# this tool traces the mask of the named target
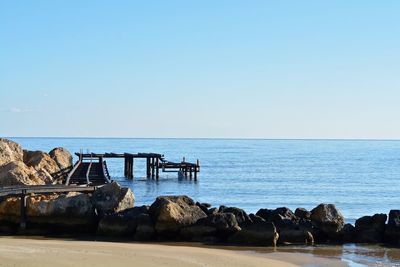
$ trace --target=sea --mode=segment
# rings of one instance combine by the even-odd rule
[[[134,163],[134,179],[124,178],[124,159],[106,159],[111,178],[130,188],[134,191],[137,205],[150,205],[159,195],[187,195],[200,202],[207,202],[217,207],[221,205],[239,207],[252,214],[263,208],[288,207],[294,211],[298,207],[311,209],[322,203],[334,203],[349,223],[354,223],[358,217],[380,213],[387,213],[392,209],[400,209],[400,141],[360,140],[271,140],[249,139],[148,139],[126,138],[21,138],[7,137],[17,142],[25,149],[49,151],[55,147],[65,147],[73,154],[80,151],[98,153],[110,152],[119,153],[153,152],[163,154],[166,160],[180,162],[184,156],[186,161],[194,162],[198,159],[201,165],[197,181],[179,178],[177,173],[161,173],[159,180],[146,178],[146,165],[145,160],[136,159]]]
[[[159,195],[188,195],[196,201],[209,203],[216,207],[221,205],[239,207],[252,214],[263,208],[288,207],[293,210],[299,207],[311,209],[322,203],[331,203],[336,205],[344,216],[346,222],[354,224],[355,220],[365,215],[372,215],[376,213],[388,213],[392,209],[400,209],[400,141],[392,140],[272,140],[250,139],[156,139],[122,138],[25,138],[7,137],[22,145],[23,149],[49,151],[56,147],[64,147],[72,153],[83,152],[103,153],[107,152],[122,153],[126,152],[131,153],[150,152],[163,154],[166,160],[179,162],[185,157],[186,161],[194,162],[198,159],[201,165],[197,181],[187,178],[178,177],[178,173],[161,173],[159,180],[146,178],[145,160],[134,160],[134,179],[124,178],[124,159],[106,159],[111,178],[132,189],[136,198],[136,205],[150,205]],[[375,246],[367,246],[350,244],[338,247],[328,247],[320,246],[295,248],[296,251],[305,254],[340,258],[346,266],[400,266],[400,249]]]

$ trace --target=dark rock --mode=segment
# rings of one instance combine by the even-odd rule
[[[314,242],[314,238],[311,232],[306,230],[297,229],[291,228],[284,228],[280,230],[278,242],[281,244],[288,244],[286,243],[295,244],[311,244],[311,246]]]
[[[136,207],[124,210],[124,211],[106,215],[100,220],[98,227],[98,233],[103,235],[124,237],[128,238],[132,238],[137,229],[139,217],[143,214],[148,216],[148,206],[142,206],[140,207]]]
[[[209,209],[208,210],[207,215],[210,215],[215,214],[219,212],[218,208],[211,208]]]
[[[202,203],[196,202],[196,204],[204,213],[208,214],[208,208],[212,205],[207,206],[209,205],[205,205]]]
[[[240,231],[238,231],[229,237],[228,242],[245,245],[269,246],[275,246],[279,236],[273,223],[264,221],[255,223],[249,224],[242,226]]]
[[[154,225],[149,214],[143,213],[138,216],[137,221],[137,225],[134,237],[134,240],[141,241],[147,241],[152,240],[154,239],[156,234],[155,230]]]
[[[183,228],[180,233],[182,239],[185,240],[189,241],[202,242],[215,241],[214,238],[216,238],[217,228],[212,226],[209,226],[204,223],[197,223],[197,224]]]
[[[238,224],[236,217],[233,213],[217,213],[207,217],[204,222],[205,222],[205,225],[215,227],[219,233],[226,234],[234,233],[235,232],[240,230],[241,229]]]
[[[96,209],[99,216],[102,217],[107,214],[117,213],[126,209],[134,208],[134,204],[135,198],[133,193],[130,188],[125,188],[121,187],[118,183],[112,182],[101,187],[94,192],[91,199],[93,204]]]
[[[277,229],[279,229],[285,227],[293,227],[297,224],[299,220],[295,214],[288,208],[284,207],[282,207],[274,210],[266,209],[260,209],[256,214],[264,219],[268,222],[273,222]]]
[[[338,233],[343,228],[344,224],[344,218],[338,209],[332,204],[321,204],[314,208],[311,212],[311,220],[314,226],[321,230],[329,239],[335,239],[339,238]]]
[[[182,228],[195,224],[199,219],[207,217],[206,213],[197,206],[192,199],[186,196],[164,196],[162,197],[158,197],[155,202],[151,205],[150,210],[150,214],[152,219],[155,224],[155,229],[158,234],[163,235],[167,237],[175,237]]]
[[[388,225],[393,226],[395,226],[400,227],[400,210],[390,210],[389,214]]]
[[[384,236],[384,241],[393,245],[400,246],[400,210],[390,210],[389,215],[388,223],[386,226]]]
[[[385,227],[385,223],[387,219],[387,214],[376,214],[372,216],[364,216],[356,220],[355,227],[356,236],[355,241],[361,243],[378,243],[383,242],[384,238]]]
[[[245,223],[247,223],[251,222],[251,220],[247,213],[242,209],[234,207],[225,207],[222,212],[225,213],[232,213],[234,214],[239,225],[239,226]],[[220,211],[221,213],[221,208]]]
[[[261,209],[257,211],[256,215],[263,218],[265,221],[272,222],[272,217],[274,214],[274,210],[270,209]]]
[[[349,224],[345,224],[343,228],[340,230],[339,234],[341,237],[341,241],[344,243],[354,243],[355,241],[356,235],[355,228],[353,225]]]
[[[261,223],[266,221],[261,217],[252,213],[250,214],[249,215],[250,220],[254,223]]]
[[[303,208],[298,208],[295,210],[295,214],[298,218],[306,220],[310,220],[311,216],[311,212]]]

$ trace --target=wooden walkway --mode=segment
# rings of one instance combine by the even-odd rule
[[[146,159],[146,175],[148,178],[159,179],[160,171],[165,172],[179,172],[181,176],[193,178],[196,182],[197,176],[200,171],[200,165],[198,160],[194,163],[186,162],[185,158],[180,162],[173,162],[165,160],[164,155],[155,153],[124,153],[120,154],[116,153],[105,153],[101,154],[93,153],[74,153],[81,159],[94,159],[105,163],[104,158],[124,158],[124,176],[128,178],[133,178],[134,160],[137,159]],[[80,176],[82,177],[82,173]]]

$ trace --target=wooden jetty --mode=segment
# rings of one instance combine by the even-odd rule
[[[65,184],[68,185],[99,185],[112,182],[110,178],[106,163],[102,157],[84,157],[80,155],[78,161],[74,165],[72,169],[67,176]]]
[[[103,163],[104,167],[103,173],[99,171],[101,178],[99,179],[109,183],[110,178],[108,172],[104,159],[107,158],[124,158],[124,176],[128,178],[133,178],[134,163],[134,159],[146,159],[146,175],[148,178],[159,179],[160,171],[165,172],[180,172],[183,176],[192,178],[197,182],[197,176],[200,171],[200,165],[198,160],[194,163],[186,162],[184,157],[181,162],[173,162],[165,160],[164,155],[156,153],[105,153],[101,154],[93,153],[74,153],[79,157],[79,161],[88,161],[92,162],[92,169],[94,162],[99,165]],[[82,168],[78,175],[78,169],[71,171],[72,174],[70,180],[67,180],[67,184],[76,181],[83,183],[92,182],[90,172],[86,171],[91,167],[88,165]],[[90,174],[85,177],[85,171]],[[100,169],[102,168],[98,167],[96,168]],[[99,181],[98,179],[94,181]]]

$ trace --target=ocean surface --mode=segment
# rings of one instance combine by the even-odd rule
[[[390,209],[400,209],[400,141],[352,140],[262,140],[206,139],[137,139],[83,138],[9,138],[23,145],[23,149],[48,151],[55,147],[63,146],[71,152],[92,152],[96,153],[111,152],[120,153],[153,152],[163,154],[168,161],[181,161],[184,155],[187,161],[195,162],[200,159],[201,171],[196,182],[189,179],[178,179],[177,173],[162,173],[158,181],[145,178],[145,160],[135,160],[134,171],[135,178],[131,180],[123,177],[123,159],[106,159],[111,177],[124,185],[131,187],[135,194],[137,205],[152,203],[157,195],[185,194],[201,202],[207,202],[215,206],[223,205],[243,208],[248,212],[255,212],[261,208],[273,208],[285,206],[294,209],[300,207],[311,209],[321,203],[335,203],[348,222],[354,223],[355,219],[365,215],[371,215],[375,213],[388,213]]]

